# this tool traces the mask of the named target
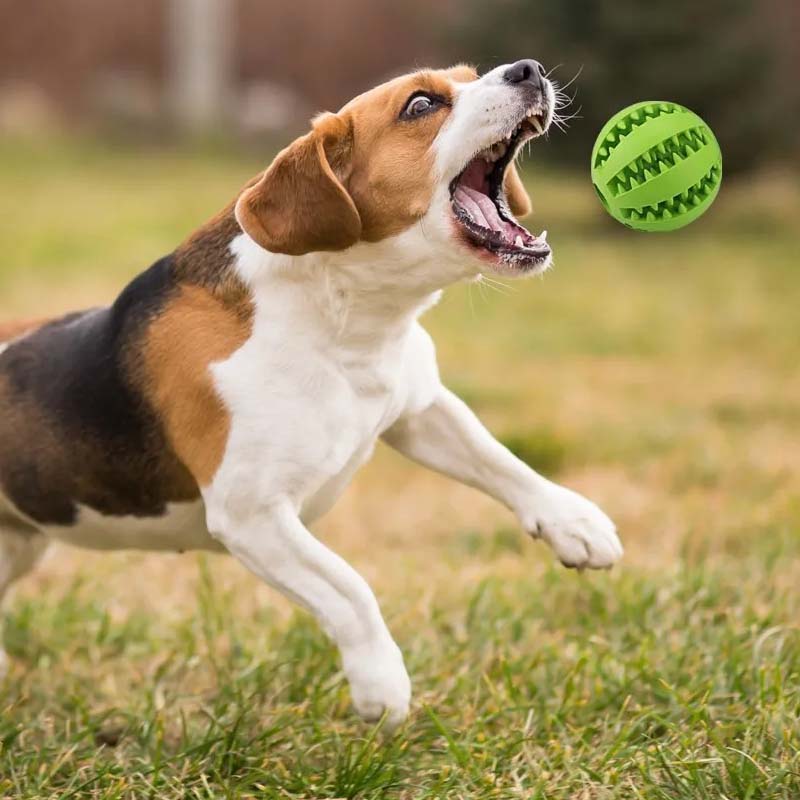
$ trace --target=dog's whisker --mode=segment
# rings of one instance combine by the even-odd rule
[[[511,289],[512,287],[499,279],[493,278],[483,274],[480,279],[487,284],[492,284],[507,289]]]
[[[483,285],[490,291],[495,292],[500,295],[504,297],[510,297],[512,293],[512,290],[507,291],[499,286],[495,286],[494,284],[490,283],[484,283]]]
[[[581,109],[579,108],[575,113],[567,115],[554,114],[553,120],[553,124],[563,131],[570,127],[570,122],[575,119],[582,119],[582,116],[578,113]]]
[[[577,91],[574,95],[563,98],[557,98],[554,104],[554,111],[557,112],[568,108],[574,104],[577,97]]]
[[[492,290],[502,295],[508,295],[512,293],[512,287],[499,281],[496,281],[492,279],[488,279],[485,275],[482,275],[479,281],[479,285],[484,286],[488,289]]]
[[[468,299],[471,313],[471,317],[474,322],[476,318],[473,295],[472,290],[473,283],[471,281],[468,285]]]
[[[553,67],[545,74],[545,78],[549,78],[556,70],[563,66],[563,63],[559,63]]]
[[[558,86],[559,90],[563,91],[575,82],[579,77],[582,73],[584,67],[582,64],[575,75],[566,83]]]
[[[582,118],[579,112],[583,109],[579,106],[573,113],[564,115],[557,112],[554,113],[552,123],[556,127],[561,131],[564,132],[570,127],[570,122],[575,119],[580,119]]]
[[[578,107],[573,113],[566,115],[558,115],[561,122],[566,122],[570,121],[574,119],[581,119],[582,117],[580,113],[583,107]]]
[[[424,218],[420,218],[419,223],[420,229],[425,240],[430,242],[432,240],[428,234],[427,230],[425,228],[425,222]]]
[[[484,305],[488,305],[488,299],[486,295],[485,288],[486,284],[484,284],[483,280],[483,276],[480,276],[477,282],[478,289],[482,300]]]

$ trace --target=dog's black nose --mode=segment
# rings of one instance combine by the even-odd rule
[[[507,83],[518,84],[523,84],[528,83],[538,88],[542,88],[544,84],[545,71],[543,66],[537,61],[530,59],[523,59],[509,66],[503,74],[503,78]]]

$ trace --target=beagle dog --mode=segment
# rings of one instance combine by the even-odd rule
[[[554,91],[539,63],[525,59],[479,75],[466,66],[409,73],[358,96],[336,113],[323,113],[218,215],[130,283],[111,305],[49,321],[0,325],[0,593],[34,566],[52,539],[96,549],[217,550],[230,552],[255,574],[311,612],[338,645],[356,711],[366,720],[397,726],[408,714],[411,691],[405,665],[370,588],[354,569],[315,538],[307,527],[331,507],[380,438],[412,460],[486,492],[515,512],[524,531],[550,545],[565,566],[608,568],[623,554],[614,525],[594,503],[540,476],[495,440],[468,408],[440,382],[433,342],[418,321],[446,286],[490,272],[513,277],[541,273],[552,263],[549,244],[516,221],[531,205],[514,163],[522,144],[545,133],[554,114]]]

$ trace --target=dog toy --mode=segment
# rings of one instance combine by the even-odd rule
[[[680,105],[669,102],[639,102],[622,110],[612,117],[599,134],[593,149],[591,164],[592,181],[604,207],[616,220],[633,229],[654,232],[672,231],[685,226],[699,217],[709,208],[719,191],[722,174],[722,159],[720,147],[712,131],[698,115]]]

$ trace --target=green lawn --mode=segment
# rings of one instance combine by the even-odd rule
[[[404,652],[415,689],[412,717],[391,739],[357,722],[333,650],[313,623],[226,558],[190,555],[94,554],[57,547],[37,573],[21,583],[9,606],[4,638],[14,662],[0,689],[0,798],[499,798],[697,800],[800,797],[800,275],[800,178],[785,172],[725,184],[716,206],[689,230],[664,236],[635,234],[604,220],[587,177],[543,172],[547,151],[536,149],[529,177],[539,227],[549,228],[557,268],[540,281],[454,288],[428,317],[446,379],[508,444],[540,470],[596,499],[618,523],[627,553],[612,573],[578,574],[558,567],[547,550],[519,535],[509,514],[475,492],[420,470],[383,448],[317,533],[369,577]],[[0,142],[0,317],[52,312],[102,300],[225,203],[262,163],[255,155]]]

